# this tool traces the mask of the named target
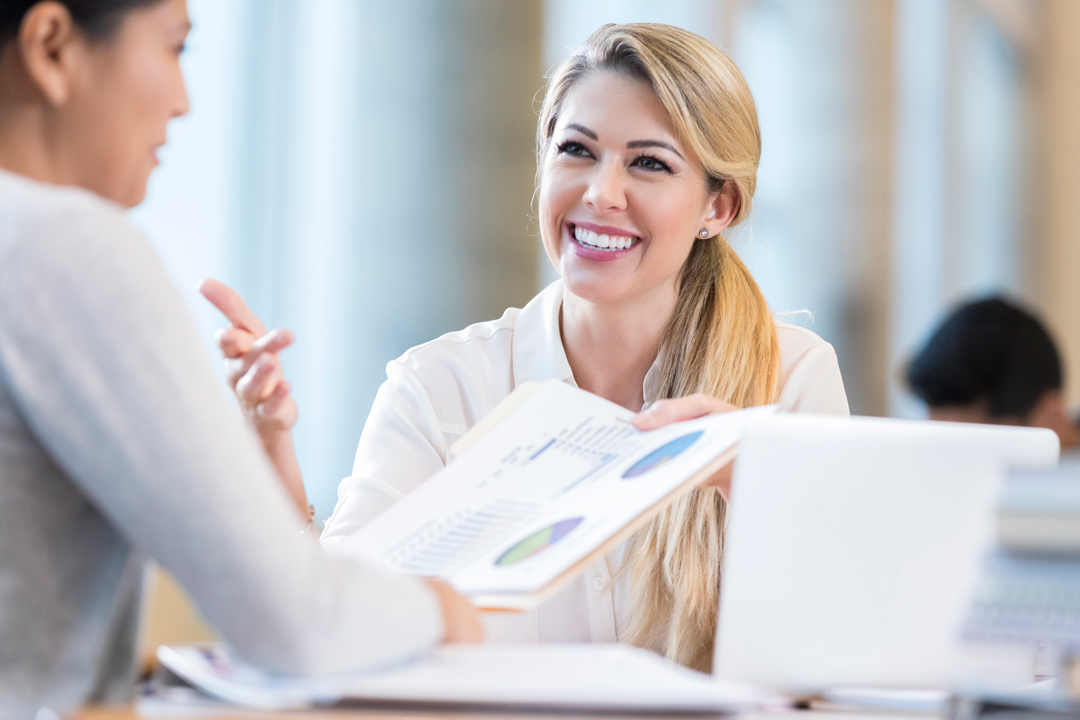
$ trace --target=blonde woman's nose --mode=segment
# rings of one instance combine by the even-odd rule
[[[614,163],[600,163],[593,174],[583,198],[585,204],[600,213],[623,210],[626,206],[626,198],[622,168]]]

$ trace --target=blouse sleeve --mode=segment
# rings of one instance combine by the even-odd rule
[[[784,368],[779,404],[781,411],[844,415],[849,415],[850,411],[835,351],[830,344],[807,332],[817,341],[798,356],[789,366]]]
[[[387,365],[387,379],[380,388],[360,438],[351,476],[339,484],[337,505],[322,534],[323,547],[330,551],[345,538],[355,532],[444,467],[448,456],[447,444],[429,396],[418,378],[403,361],[395,360]]]

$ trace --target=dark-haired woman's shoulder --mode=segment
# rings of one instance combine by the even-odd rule
[[[5,244],[21,240],[31,231],[57,227],[65,224],[69,227],[85,229],[89,225],[128,225],[122,207],[80,187],[58,185],[36,181],[27,177],[0,169],[0,223],[6,231],[0,236]]]
[[[93,292],[118,283],[125,277],[137,281],[148,274],[164,274],[160,261],[140,231],[131,224],[120,206],[85,189],[38,182],[20,175],[0,170],[0,265],[7,281],[32,289],[33,283],[62,284],[74,298],[80,285],[95,285]]]
[[[850,413],[836,354],[830,344],[805,327],[777,321],[776,325],[781,355],[781,390],[779,401],[781,409],[786,411],[846,415]]]
[[[42,327],[57,328],[66,323],[84,332],[103,333],[105,327],[130,336],[107,339],[129,344],[149,330],[182,337],[177,342],[197,339],[187,312],[161,261],[141,232],[129,222],[120,206],[84,189],[38,182],[10,172],[0,171],[0,328],[11,343],[21,330],[38,338]]]

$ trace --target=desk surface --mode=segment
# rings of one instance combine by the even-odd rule
[[[462,712],[419,712],[376,710],[328,710],[273,713],[231,709],[220,710],[193,709],[189,713],[181,713],[172,708],[167,716],[171,720],[242,720],[247,719],[280,720],[556,720],[665,720],[664,716],[634,716],[623,718],[605,715],[535,714],[517,714]],[[937,720],[937,715],[892,712],[878,713],[863,711],[825,711],[814,710],[739,715],[735,720],[784,720],[784,716],[800,716],[789,720]],[[141,715],[134,707],[114,708],[86,708],[71,720],[137,720],[166,717],[159,713]],[[688,720],[685,716],[676,716],[669,720]]]

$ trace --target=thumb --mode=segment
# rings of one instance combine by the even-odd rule
[[[233,289],[221,282],[213,279],[206,279],[197,286],[198,291],[221,312],[236,327],[247,331],[256,337],[260,337],[266,334],[265,326],[259,319],[248,307],[240,295]]]

